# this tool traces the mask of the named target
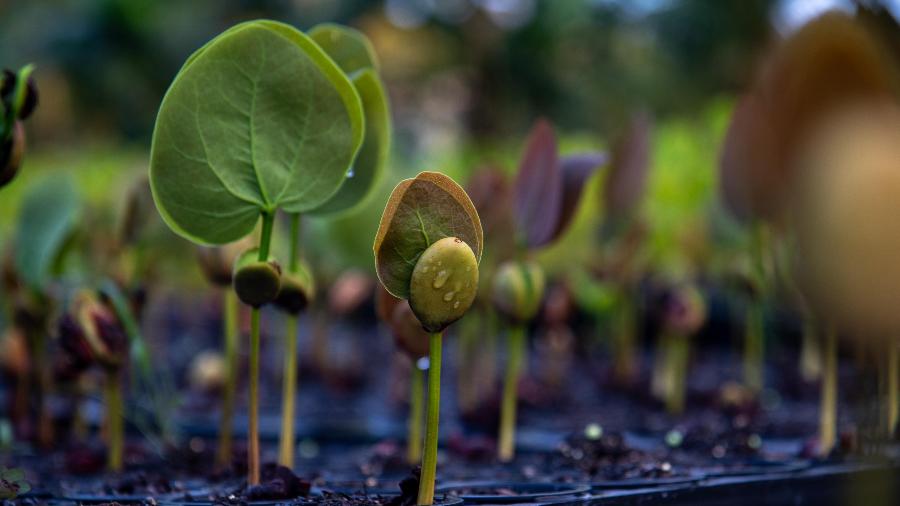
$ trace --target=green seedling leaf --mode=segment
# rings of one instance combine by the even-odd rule
[[[602,166],[607,163],[607,155],[603,153],[586,153],[563,157],[560,161],[560,169],[562,180],[562,190],[561,209],[551,241],[558,239],[565,231],[570,224],[580,201],[584,186],[592,175]]]
[[[20,210],[16,236],[14,261],[16,269],[28,285],[37,290],[42,290],[48,280],[52,268],[59,258],[74,230],[79,218],[81,202],[74,182],[69,175],[57,175],[42,181],[30,189],[24,200]]]
[[[623,136],[616,142],[612,154],[612,158],[603,193],[607,222],[620,223],[628,221],[637,208],[644,193],[650,163],[651,119],[644,113],[635,114]]]
[[[375,240],[374,247],[377,275],[384,286],[394,297],[409,298],[411,278],[418,259],[429,246],[446,237],[457,237],[466,243],[480,262],[483,246],[483,234],[480,219],[474,206],[465,191],[449,177],[435,172],[422,172],[416,178],[404,180],[394,189],[385,208]]]
[[[156,205],[167,224],[180,235],[200,244],[223,244],[243,237],[253,229],[261,212],[270,213],[280,208],[288,212],[304,212],[320,206],[337,192],[362,142],[364,130],[362,105],[354,86],[328,56],[307,36],[287,25],[271,21],[251,21],[229,29],[192,55],[178,74],[160,105],[151,151],[150,180]]]
[[[514,186],[514,215],[517,227],[518,239],[527,247],[534,248],[544,245],[551,241],[558,222],[562,199],[562,179],[559,173],[559,167],[556,137],[552,126],[546,119],[539,119],[532,128],[522,157]]]
[[[366,69],[355,73],[352,81],[362,101],[365,118],[365,138],[351,169],[347,174],[347,178],[337,193],[323,205],[314,210],[310,214],[334,214],[350,209],[364,200],[371,192],[382,174],[390,150],[391,136],[391,123],[387,97],[380,79],[372,69]]]
[[[325,51],[341,68],[346,74],[352,74],[363,69],[372,69],[377,71],[379,66],[377,56],[371,43],[365,35],[357,30],[348,27],[330,23],[325,23],[316,26],[308,31],[309,37]]]

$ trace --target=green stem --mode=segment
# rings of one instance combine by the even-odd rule
[[[820,419],[819,438],[821,455],[826,456],[831,453],[836,441],[837,407],[837,339],[835,330],[830,325],[826,330],[823,351],[823,370],[820,403]]]
[[[407,461],[411,464],[415,464],[421,459],[422,449],[422,437],[421,430],[423,414],[423,377],[424,373],[418,369],[417,364],[413,362],[410,374],[410,409],[408,425],[407,456]]]
[[[297,347],[298,317],[294,313],[286,318],[286,332],[285,336],[281,428],[279,451],[279,464],[292,469],[294,461],[294,449],[295,445],[294,424],[295,403],[297,376]],[[289,257],[289,272],[296,273],[299,267],[300,217],[299,213],[290,214]]]
[[[747,387],[757,394],[764,388],[763,362],[764,358],[764,316],[762,304],[755,300],[750,302],[746,316],[743,364],[744,381]]]
[[[430,335],[428,383],[428,398],[425,445],[420,478],[417,505],[426,506],[433,503],[436,474],[438,438],[438,430],[440,406],[440,391],[442,332],[437,332]]]
[[[108,451],[107,464],[110,472],[119,472],[123,469],[124,423],[123,403],[119,375],[115,369],[108,369],[106,373],[105,381],[106,399],[106,425],[108,433]]]
[[[804,321],[802,339],[802,345],[800,359],[800,364],[801,374],[804,380],[810,382],[817,380],[821,377],[821,353],[819,350],[819,344],[816,336],[817,332],[816,324],[811,317],[807,317]]]
[[[282,396],[282,407],[281,430],[279,450],[279,464],[292,469],[294,461],[294,449],[295,445],[294,424],[295,401],[297,378],[297,343],[298,321],[297,315],[288,315],[286,322],[285,348]]]
[[[260,460],[258,424],[259,390],[260,320],[260,310],[257,306],[251,310],[250,363],[249,372],[250,394],[249,399],[248,472],[248,485],[259,485],[260,475]],[[269,254],[274,218],[274,213],[262,213],[262,233],[259,248],[258,261],[267,261]]]
[[[223,297],[224,329],[226,372],[226,382],[224,386],[222,413],[220,424],[218,448],[216,462],[219,469],[225,469],[230,463],[232,455],[232,441],[233,417],[236,394],[238,367],[238,314],[239,308],[236,293],[232,290],[225,290]]]
[[[667,409],[670,414],[680,414],[684,411],[685,395],[685,387],[690,349],[689,337],[683,336],[672,336],[668,338],[671,342],[668,351],[670,355],[669,373],[670,377],[666,399],[666,403]]]
[[[501,417],[498,450],[498,457],[501,462],[509,462],[514,458],[515,448],[516,409],[518,397],[517,393],[521,367],[525,353],[524,325],[518,324],[511,327],[508,334],[508,358],[501,409]]]
[[[624,289],[619,291],[621,308],[619,312],[613,337],[614,355],[614,375],[619,384],[632,384],[636,373],[635,342],[636,324],[636,307],[630,290]]]

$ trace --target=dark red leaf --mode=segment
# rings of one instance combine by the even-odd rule
[[[608,157],[606,153],[583,153],[585,154],[572,155],[564,157],[560,160],[560,170],[563,182],[563,193],[560,212],[552,240],[556,239],[563,234],[569,225],[579,204],[583,189],[590,176],[599,168],[607,163]]]
[[[637,207],[644,192],[650,160],[650,141],[652,126],[652,121],[646,113],[637,113],[633,117],[625,133],[614,145],[611,163],[604,190],[604,199],[607,221],[618,222],[626,221]]]
[[[546,244],[553,238],[561,209],[562,195],[562,178],[559,173],[556,137],[552,126],[546,119],[539,119],[532,128],[520,165],[514,187],[514,208],[518,240],[526,247],[535,248]]]

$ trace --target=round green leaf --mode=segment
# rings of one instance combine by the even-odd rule
[[[385,208],[376,237],[374,247],[377,275],[388,292],[399,298],[409,298],[411,278],[418,259],[429,246],[446,237],[455,237],[465,241],[480,262],[483,246],[483,234],[480,219],[474,206],[465,191],[449,177],[435,172],[422,172],[413,179],[407,179],[398,184],[391,195]]]
[[[373,70],[365,69],[354,74],[353,83],[362,100],[365,118],[365,138],[346,180],[337,193],[322,206],[312,211],[311,214],[332,214],[348,210],[361,202],[369,195],[381,176],[390,150],[391,136],[391,124],[387,98],[382,83]]]
[[[369,67],[377,71],[379,66],[377,56],[370,41],[363,33],[348,27],[330,23],[325,23],[316,26],[309,30],[308,34],[341,68],[345,73],[350,74]]]
[[[167,224],[180,235],[200,244],[221,244],[240,239],[253,229],[261,212],[272,212],[279,208],[289,212],[303,212],[318,207],[337,192],[361,144],[364,131],[362,105],[353,85],[334,63],[311,39],[290,26],[272,21],[252,21],[231,28],[193,54],[175,78],[161,105],[153,137],[150,171],[151,186],[157,207]]]
[[[79,219],[80,199],[76,191],[76,186],[71,177],[65,175],[48,178],[32,187],[24,199],[20,210],[16,235],[14,260],[16,269],[28,286],[39,290],[43,288],[49,276],[52,267],[58,258]]]

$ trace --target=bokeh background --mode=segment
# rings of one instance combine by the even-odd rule
[[[561,132],[563,151],[579,148],[604,148],[620,133],[634,111],[648,111],[656,121],[652,142],[652,167],[644,210],[651,225],[657,261],[678,267],[680,238],[731,230],[719,210],[716,193],[718,152],[736,96],[749,85],[763,55],[773,42],[828,8],[855,11],[860,3],[877,25],[896,26],[892,15],[900,12],[899,1],[783,0],[713,1],[699,0],[267,0],[0,0],[0,65],[11,68],[34,62],[42,103],[28,127],[29,152],[22,175],[0,197],[0,244],[9,236],[24,188],[49,171],[75,172],[94,219],[112,221],[121,210],[125,189],[146,169],[152,128],[160,99],[185,58],[206,41],[235,22],[262,17],[276,18],[305,29],[326,20],[357,26],[374,41],[391,99],[395,136],[388,173],[367,203],[339,219],[310,220],[306,241],[318,269],[337,270],[351,265],[371,269],[371,241],[385,196],[399,179],[424,169],[441,170],[464,181],[475,168],[493,164],[513,171],[530,124],[539,116],[549,118]],[[596,177],[566,238],[542,254],[551,271],[571,255],[589,255],[591,248],[578,246],[578,241],[591,241],[602,213]],[[189,246],[162,229],[163,242],[176,249]]]

